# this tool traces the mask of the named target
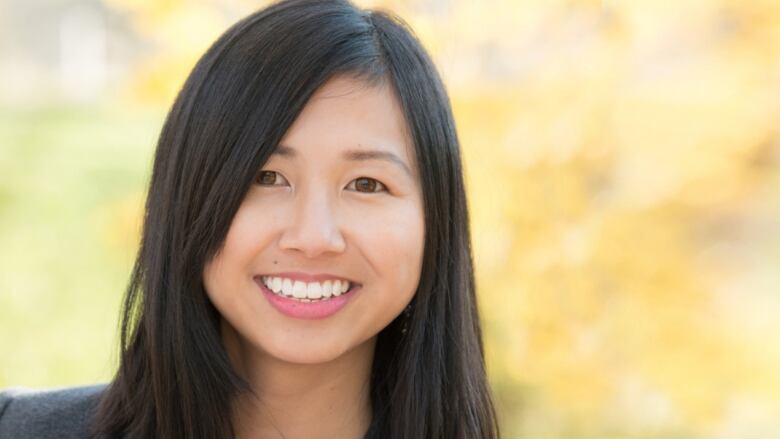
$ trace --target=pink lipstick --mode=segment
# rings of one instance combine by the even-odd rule
[[[359,289],[360,285],[355,285],[348,291],[340,295],[308,302],[293,298],[289,298],[273,292],[264,284],[260,276],[254,277],[255,282],[260,288],[263,294],[273,307],[281,313],[289,317],[308,320],[321,319],[328,317],[336,313],[347,304]]]

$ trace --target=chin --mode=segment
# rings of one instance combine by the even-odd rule
[[[331,362],[337,360],[342,357],[356,351],[359,347],[370,347],[365,342],[347,345],[341,344],[335,344],[314,340],[307,340],[307,342],[297,343],[283,340],[273,346],[261,345],[257,348],[278,361],[302,365],[321,364]]]
[[[256,348],[272,358],[283,362],[299,364],[317,364],[330,362],[338,358],[348,350],[347,347],[339,346],[335,346],[331,344],[319,342],[311,340],[307,342],[298,343],[287,340],[279,340],[275,343],[267,343],[257,344]]]

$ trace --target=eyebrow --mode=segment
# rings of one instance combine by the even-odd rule
[[[408,176],[413,177],[411,170],[401,158],[392,152],[380,150],[358,150],[352,149],[344,152],[342,156],[345,160],[354,161],[379,160],[388,162],[399,166]],[[278,145],[276,149],[271,153],[284,157],[295,158],[298,154],[296,150],[288,146],[282,145]]]

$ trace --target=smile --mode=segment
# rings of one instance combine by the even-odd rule
[[[300,300],[302,302],[307,302],[324,300],[333,297],[337,297],[351,290],[353,285],[348,280],[329,280],[322,282],[306,282],[280,277],[262,276],[261,281],[267,288],[275,294],[283,297]]]
[[[263,295],[274,308],[282,314],[292,318],[309,320],[326,318],[336,313],[347,304],[360,289],[360,285],[349,282],[335,282],[326,281],[321,283],[297,281],[293,284],[292,280],[263,276],[256,276],[254,280],[261,290]],[[306,296],[299,298],[294,297],[297,282],[306,286]],[[313,291],[316,297],[318,285],[320,289],[320,298],[312,299],[308,298],[309,291]],[[271,288],[278,286],[278,282],[282,282],[282,287],[277,293]],[[303,287],[297,286],[298,296],[302,295]],[[330,295],[325,297],[330,283]],[[291,288],[284,288],[288,282],[293,285],[287,285]],[[317,284],[310,290],[310,284]],[[290,297],[284,294],[291,293]]]

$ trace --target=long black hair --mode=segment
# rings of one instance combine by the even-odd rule
[[[346,75],[372,84],[389,83],[398,97],[415,147],[424,202],[425,238],[421,278],[410,308],[378,334],[371,378],[372,421],[366,438],[421,439],[465,439],[498,438],[498,427],[485,371],[484,356],[475,292],[469,222],[458,140],[448,97],[440,77],[420,42],[403,20],[388,12],[359,9],[347,0],[285,0],[258,11],[230,27],[199,60],[180,91],[166,119],[158,141],[146,204],[141,242],[126,293],[121,324],[121,348],[118,372],[103,394],[92,426],[96,437],[233,438],[231,404],[241,392],[251,392],[247,382],[234,371],[221,341],[218,312],[206,296],[202,280],[203,267],[222,245],[232,220],[255,176],[316,89],[336,75]]]

